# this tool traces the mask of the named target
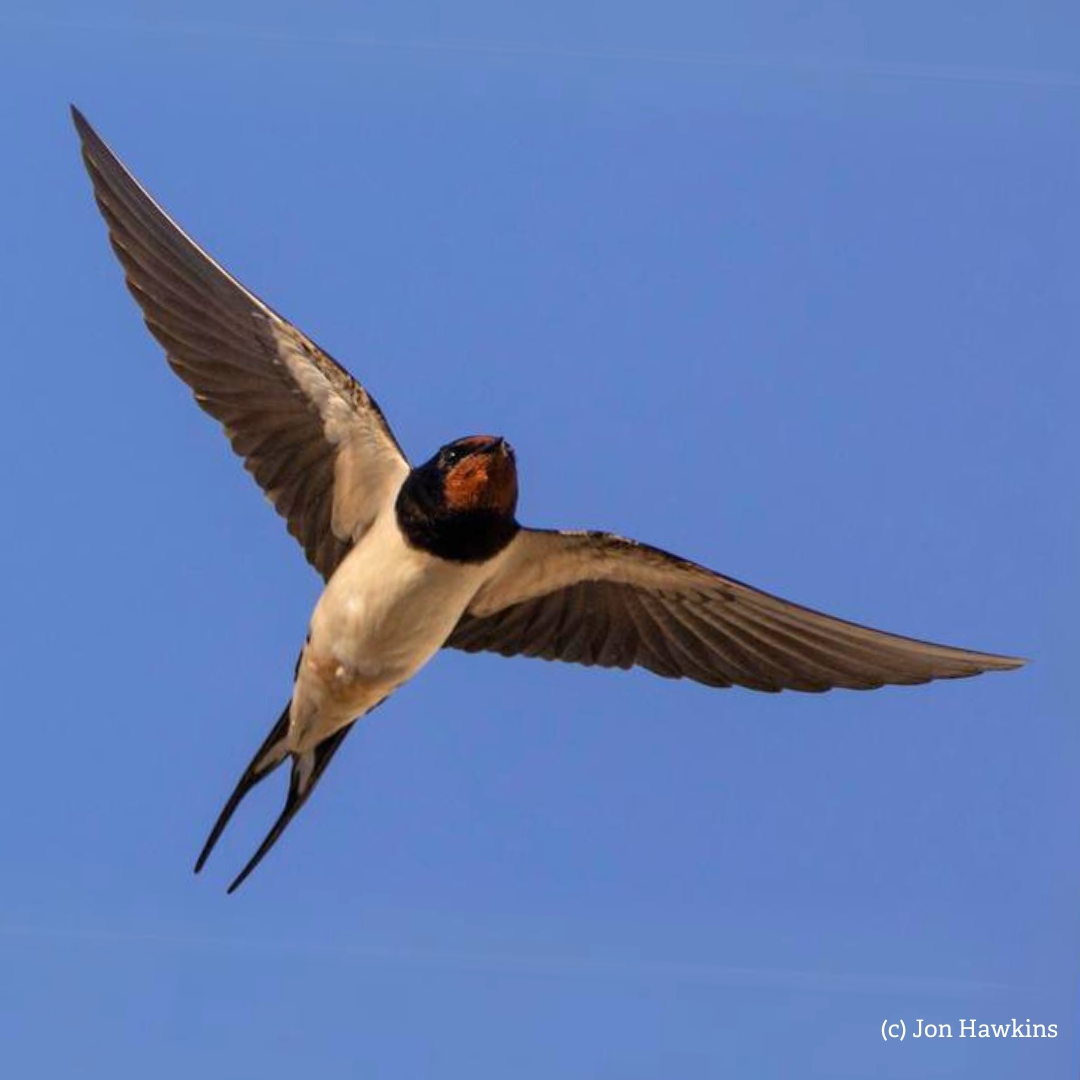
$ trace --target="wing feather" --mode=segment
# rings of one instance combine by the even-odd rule
[[[111,243],[150,331],[164,347],[169,364],[192,391],[198,405],[221,423],[232,445],[304,549],[308,559],[326,579],[395,494],[410,467],[381,412],[366,390],[326,353],[232,277],[173,222],[139,184],[76,109],[72,112],[99,208],[108,227]]]
[[[1021,659],[951,647],[879,631],[791,603],[658,549],[609,534],[557,532],[523,529],[504,553],[492,578],[479,592],[447,642],[450,647],[614,667],[641,666],[666,677],[685,677],[717,688],[735,685],[771,692],[786,689],[818,693],[832,688],[869,689],[888,684],[909,684],[1019,667]]]

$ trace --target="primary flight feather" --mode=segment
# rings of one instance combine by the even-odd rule
[[[296,670],[291,698],[222,810],[195,865],[200,870],[234,811],[249,790],[288,759],[292,773],[284,808],[260,847],[229,888],[230,893],[250,874],[303,805],[353,724],[407,681],[442,647],[539,657],[607,667],[641,666],[666,677],[686,677],[710,686],[809,691],[918,683],[1019,667],[1020,659],[934,644],[867,628],[788,602],[653,547],[605,533],[534,530],[516,522],[517,470],[512,447],[501,437],[473,436],[450,442],[424,464],[412,468],[373,398],[341,365],[224,270],[158,206],[74,107],[72,112],[99,207],[131,291],[174,371],[192,390],[197,403],[220,422],[234,447],[325,581]]]

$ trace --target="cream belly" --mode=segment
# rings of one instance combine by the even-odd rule
[[[490,571],[482,566],[450,562],[410,547],[402,536],[392,508],[381,515],[332,576],[314,610],[295,685],[290,718],[290,750],[302,753],[367,711],[412,677],[440,648]]]

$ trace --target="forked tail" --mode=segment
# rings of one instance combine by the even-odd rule
[[[249,764],[219,815],[195,864],[195,874],[200,872],[232,816],[247,793],[275,770],[288,757],[292,758],[291,776],[285,804],[281,813],[255,853],[227,890],[231,895],[257,866],[274,845],[290,822],[307,800],[333,756],[351,729],[352,723],[338,730],[308,751],[296,755],[287,750],[291,701]]]

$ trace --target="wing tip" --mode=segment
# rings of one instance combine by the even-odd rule
[[[101,137],[74,103],[69,103],[70,114],[79,139],[83,161],[90,172],[95,192],[99,190],[97,175],[102,175],[103,164],[116,157]],[[98,201],[100,206],[100,195]]]
[[[1016,670],[1031,663],[1030,658],[991,654],[980,655],[980,661],[985,664],[984,671],[999,671]]]
[[[85,143],[97,139],[96,133],[85,116],[75,104],[71,101],[69,108],[72,121],[81,140]]]

